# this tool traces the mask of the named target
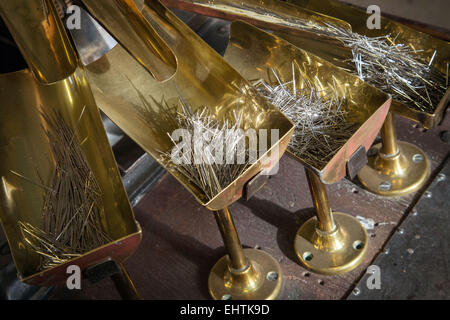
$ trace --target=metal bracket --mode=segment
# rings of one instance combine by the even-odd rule
[[[360,146],[357,151],[353,154],[347,162],[346,169],[347,167],[347,175],[351,180],[355,178],[358,173],[368,162],[367,152],[366,151],[364,146]]]
[[[249,200],[260,190],[262,189],[267,182],[274,174],[273,172],[278,168],[274,167],[270,172],[264,171],[264,170],[260,172],[251,179],[244,185],[243,198],[248,201]]]
[[[269,178],[269,175],[265,174],[264,175],[262,170],[261,172],[256,175],[250,180],[246,183],[244,187],[243,198],[246,200],[250,200],[266,183]]]

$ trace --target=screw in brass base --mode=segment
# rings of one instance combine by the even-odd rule
[[[362,261],[368,246],[368,237],[365,229],[358,220],[347,214],[338,212],[332,212],[329,206],[328,198],[325,185],[321,182],[319,177],[308,169],[306,169],[307,176],[317,216],[310,219],[301,226],[296,235],[294,245],[295,251],[298,258],[304,267],[316,273],[331,275],[341,274],[350,271],[358,266]]]
[[[268,254],[263,251],[254,249],[243,249],[244,253],[247,257],[249,262],[248,266],[242,270],[235,270],[230,265],[229,256],[222,257],[211,270],[208,283],[211,296],[217,300],[271,300],[276,299],[280,292],[282,285],[281,270],[277,261]]]
[[[366,189],[376,194],[384,196],[399,196],[408,194],[416,191],[422,187],[427,180],[429,173],[429,166],[427,158],[424,152],[416,146],[407,142],[397,141],[393,120],[393,116],[390,112],[382,128],[382,143],[374,146],[373,149],[377,151],[373,155],[369,156],[369,162],[358,174],[359,179]]]
[[[228,254],[220,259],[214,266],[210,273],[208,282],[209,292],[213,299],[220,300],[272,300],[277,298],[281,291],[282,287],[282,278],[281,269],[277,261],[267,253],[263,251],[254,249],[242,249],[231,215],[228,209],[224,209],[216,212],[216,219],[224,241]]]

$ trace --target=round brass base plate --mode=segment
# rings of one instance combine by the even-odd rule
[[[365,229],[358,220],[348,214],[337,212],[333,212],[334,221],[338,227],[338,240],[341,246],[338,250],[331,250],[325,244],[332,242],[326,239],[326,235],[318,235],[317,226],[317,218],[313,217],[303,224],[297,232],[294,245],[297,256],[304,267],[316,273],[331,275],[341,274],[350,271],[356,267],[361,263],[368,246],[368,237]]]
[[[366,189],[376,194],[384,196],[402,196],[416,191],[422,187],[428,178],[429,172],[429,167],[427,158],[424,152],[416,146],[406,142],[398,141],[399,152],[398,156],[391,158],[384,157],[380,155],[381,143],[372,147],[378,150],[376,155],[369,157],[369,162],[358,174],[359,179]]]
[[[244,249],[244,253],[254,268],[253,280],[257,283],[255,288],[249,288],[248,283],[237,277],[230,281],[229,276],[229,261],[228,256],[224,256],[215,264],[210,273],[208,283],[210,295],[216,300],[272,300],[277,298],[281,291],[282,287],[282,278],[281,269],[278,263],[274,258],[264,251],[253,249]]]

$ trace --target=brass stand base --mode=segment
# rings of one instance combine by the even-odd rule
[[[378,151],[376,155],[369,157],[369,163],[358,173],[358,178],[368,191],[384,196],[399,196],[414,192],[421,188],[426,181],[429,174],[429,167],[427,158],[423,151],[416,146],[407,142],[397,141],[399,152],[397,155],[392,157],[384,155],[380,152],[381,144],[374,146]]]
[[[254,249],[244,249],[244,253],[250,262],[250,266],[244,270],[231,270],[228,256],[222,257],[211,270],[208,281],[209,291],[213,299],[218,300],[275,300],[281,291],[282,285],[282,278],[280,266],[276,260],[271,256],[263,251]]]
[[[365,229],[358,220],[349,215],[344,213],[334,212],[333,215],[336,226],[335,230],[329,233],[323,232],[317,229],[317,218],[313,217],[303,224],[298,231],[295,238],[295,249],[297,256],[302,264],[308,269],[316,273],[331,275],[341,274],[350,271],[360,264],[367,249],[368,243],[368,237]]]

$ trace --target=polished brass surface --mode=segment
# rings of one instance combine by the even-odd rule
[[[244,250],[241,245],[233,220],[228,208],[215,212],[215,217],[225,245],[228,255],[221,258],[211,270],[208,283],[209,287],[209,291],[213,299],[229,299],[248,300],[275,299],[280,294],[282,279],[280,265],[268,254],[259,250]]]
[[[257,95],[248,82],[171,12],[157,1],[146,1],[141,12],[145,19],[177,57],[177,69],[173,77],[165,81],[158,81],[119,44],[100,60],[87,66],[88,75],[98,105],[122,130],[165,167],[201,204],[214,211],[223,209],[241,197],[245,183],[261,171],[273,168],[286,149],[293,132],[293,124],[273,106]],[[179,98],[184,97],[194,111],[206,105],[218,119],[231,119],[233,111],[238,105],[243,112],[243,129],[279,129],[279,140],[270,142],[268,152],[264,154],[237,179],[212,199],[208,199],[203,192],[171,166],[161,159],[161,152],[169,152],[174,145],[166,133],[171,133],[175,128],[168,126],[166,109],[162,106],[165,102],[170,106],[179,106]],[[116,30],[109,27],[109,21],[105,21],[104,27],[114,35]],[[92,11],[93,16],[96,17],[96,12]]]
[[[7,25],[36,79],[44,83],[52,83],[66,78],[74,73],[77,66],[77,58],[61,21],[57,16],[53,1],[49,0],[15,0],[13,1],[0,1],[0,14]]]
[[[107,29],[112,33],[125,49],[153,75],[155,79],[161,81],[166,80],[173,76],[177,68],[177,60],[173,52],[167,45],[158,35],[154,29],[145,19],[132,0],[115,0],[109,1],[87,0],[82,0],[90,12],[93,12],[100,23],[107,25]]]
[[[431,128],[435,126],[441,121],[450,100],[450,88],[446,93],[437,106],[433,114],[417,111],[393,99],[391,110],[381,131],[382,137],[382,144],[374,147],[377,151],[373,156],[369,157],[369,163],[359,172],[358,177],[364,186],[372,192],[385,196],[399,196],[414,192],[421,188],[425,183],[429,173],[429,167],[427,158],[423,151],[417,147],[407,143],[397,141],[393,117],[394,113],[422,123],[425,128]],[[352,25],[354,31],[364,35],[376,37],[388,34],[398,35],[396,42],[408,44],[415,49],[420,57],[429,61],[436,50],[437,53],[434,66],[445,74],[447,70],[447,66],[450,61],[450,47],[448,43],[425,34],[398,23],[382,18],[382,30],[370,30],[366,27],[367,15],[362,11],[334,1],[305,1],[301,0],[297,1],[291,0],[291,2],[302,5],[306,8],[326,14],[332,14],[340,19],[344,19]],[[331,44],[326,40],[315,41],[310,39],[293,36],[283,32],[277,34],[296,45],[311,48],[313,52],[343,67],[342,60],[351,58],[351,51],[343,47]]]
[[[331,209],[329,205],[328,195],[326,191],[326,185],[322,184],[318,176],[313,173],[309,170],[306,170],[306,174],[314,205],[318,219],[318,228],[325,232],[331,232],[337,228],[334,222],[332,213]]]
[[[254,249],[243,249],[244,253],[252,263],[245,270],[235,270],[230,267],[228,256],[224,256],[215,264],[210,273],[208,283],[210,295],[217,300],[272,300],[277,298],[281,291],[282,287],[282,278],[281,269],[277,261],[268,254],[263,251]]]
[[[37,42],[36,47],[20,45],[21,52],[26,56],[31,70],[35,72],[39,71],[39,77],[28,69],[8,74],[0,74],[0,99],[2,103],[0,110],[0,151],[2,155],[0,162],[0,220],[11,249],[20,280],[35,285],[49,286],[66,282],[67,276],[67,265],[76,264],[82,269],[108,259],[113,259],[119,263],[131,255],[137,247],[141,239],[141,229],[135,219],[129,202],[90,87],[84,70],[72,65],[73,61],[67,57],[74,57],[75,53],[67,43],[67,36],[50,3],[31,0],[17,2],[19,10],[9,2],[1,2],[2,15],[10,19],[14,17],[20,20],[8,25],[18,43],[35,37]],[[46,127],[45,114],[49,109],[58,112],[75,135],[100,188],[104,211],[100,219],[104,229],[113,241],[56,267],[40,270],[40,256],[26,244],[19,227],[18,221],[27,222],[38,228],[42,228],[43,220],[42,212],[45,196],[57,163],[52,155],[51,143],[45,131]],[[47,27],[33,29],[25,25],[33,22],[15,15],[19,12],[36,13],[36,9],[43,10],[41,3],[48,3],[47,20],[40,22]],[[67,49],[67,55],[61,54],[61,48]],[[46,52],[53,55],[41,56]]]
[[[358,266],[362,261],[367,250],[368,244],[368,237],[365,229],[357,219],[347,214],[338,212],[333,212],[334,219],[338,227],[334,232],[328,233],[324,233],[317,229],[317,218],[313,217],[303,224],[296,234],[294,245],[297,256],[304,267],[314,272],[322,274],[331,275],[343,274],[352,270]]]
[[[232,23],[230,41],[224,58],[247,79],[252,81],[261,79],[268,83],[276,84],[277,80],[271,76],[270,69],[274,69],[283,83],[292,80],[292,61],[296,63],[301,73],[296,80],[299,88],[305,85],[305,81],[309,81],[322,89],[324,95],[336,91],[339,98],[344,99],[342,109],[349,112],[348,122],[355,123],[355,130],[352,136],[324,167],[313,166],[305,162],[302,158],[294,157],[316,173],[323,183],[333,183],[342,179],[346,174],[346,163],[357,150],[362,146],[368,151],[382,125],[388,112],[391,100],[389,96],[362,81],[358,77],[351,75],[328,62],[316,56],[298,48],[285,41],[248,24],[244,22],[237,21]]]
[[[318,176],[307,168],[306,173],[317,216],[310,219],[301,226],[296,235],[294,245],[296,254],[301,263],[308,269],[314,272],[331,275],[340,274],[350,271],[360,264],[368,246],[368,237],[365,229],[358,220],[347,214],[338,212],[332,212],[329,205],[326,187],[320,180]]]
[[[11,248],[12,255],[21,279],[29,283],[50,285],[66,279],[66,267],[71,264],[88,265],[111,257],[120,262],[134,251],[139,243],[141,231],[135,219],[120,177],[119,172],[102,124],[100,116],[83,70],[77,69],[73,75],[62,81],[49,85],[40,84],[28,70],[0,75],[0,99],[2,103],[0,110],[1,127],[0,132],[0,148],[3,156],[0,162],[0,219]],[[81,146],[100,186],[105,210],[102,222],[110,237],[115,240],[120,240],[119,245],[113,243],[87,253],[80,258],[74,259],[63,265],[40,272],[38,268],[40,263],[39,255],[32,250],[25,244],[19,229],[18,221],[25,221],[42,228],[42,209],[45,193],[39,184],[48,185],[56,165],[51,156],[50,143],[43,129],[45,122],[42,115],[46,108],[57,110],[61,113],[68,124],[76,134],[76,138],[83,142]],[[11,172],[21,173],[28,181]],[[85,111],[78,124],[78,120],[84,107]]]
[[[301,48],[303,48],[329,61],[338,66],[347,70],[353,70],[353,62],[348,62],[352,60],[352,54],[350,50],[337,44],[323,39],[317,40],[313,38],[305,38],[294,36],[284,32],[275,32],[276,35]],[[421,123],[426,128],[430,129],[438,125],[442,119],[450,101],[450,89],[448,89],[436,107],[434,113],[429,113],[410,108],[406,105],[396,100],[392,100],[391,111],[409,119]],[[448,57],[448,61],[450,61],[450,54]]]
[[[383,154],[391,157],[397,155],[399,151],[397,143],[397,138],[394,121],[394,115],[390,112],[389,112],[382,127],[381,132],[381,137],[383,142],[381,150],[380,150]]]
[[[393,115],[390,113],[386,119],[385,123],[382,130],[382,143],[378,144],[373,147],[375,151],[373,155],[369,157],[369,163],[358,173],[358,177],[362,184],[371,192],[384,196],[399,196],[414,192],[420,189],[426,182],[430,171],[427,157],[423,151],[415,145],[397,140],[395,131]]]
[[[245,269],[249,264],[249,262],[245,256],[243,252],[241,244],[236,230],[234,224],[233,220],[228,208],[218,211],[216,211],[215,216],[217,223],[230,259],[230,265],[233,269],[240,270]]]

